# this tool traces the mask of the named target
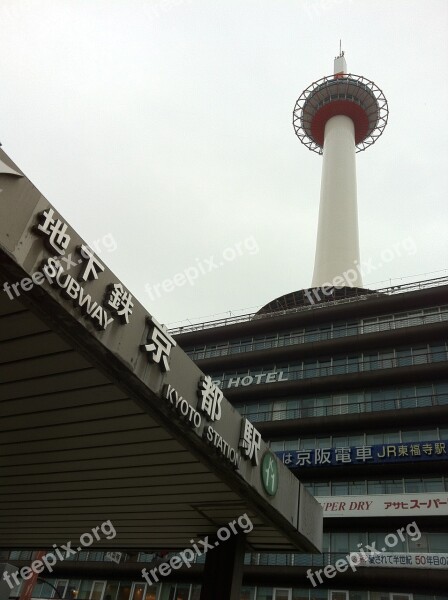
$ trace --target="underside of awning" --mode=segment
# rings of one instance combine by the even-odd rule
[[[12,301],[2,292],[0,300],[0,537],[2,546],[35,548],[79,539],[80,535],[110,519],[118,534],[107,545],[123,548],[183,548],[193,538],[215,533],[218,528],[246,513],[255,527],[247,540],[254,549],[292,547],[281,534],[265,524],[244,501],[131,399],[17,300]]]
[[[105,265],[92,271],[93,253],[1,149],[0,159],[21,177],[0,173],[0,425],[0,543],[2,547],[43,548],[73,540],[110,520],[117,535],[96,545],[125,549],[183,548],[199,537],[215,534],[218,529],[246,514],[247,543],[253,549],[314,551],[321,545],[322,508],[287,468],[276,459],[250,423],[246,422],[224,397],[219,400],[219,410],[215,415],[198,405],[203,374],[174,342],[164,362],[149,352],[148,335],[154,335],[156,321],[131,294],[133,311],[125,320],[110,309],[105,299],[108,289],[125,288]],[[78,258],[67,269],[55,268],[63,276],[51,278],[47,266],[55,263],[54,252],[64,255]],[[183,406],[195,413],[199,422],[191,423],[175,407],[167,388],[183,399]],[[267,488],[262,461],[266,456],[277,471],[275,491]],[[87,296],[101,318],[97,319],[80,303],[77,290]],[[252,427],[249,446],[240,445],[248,426]],[[259,452],[245,452],[257,435]],[[240,460],[231,461],[222,448],[231,448]],[[210,428],[215,434],[215,443],[206,435]],[[80,258],[79,250],[89,250],[86,256]],[[47,229],[50,221],[59,231]],[[63,252],[55,242],[65,243]]]

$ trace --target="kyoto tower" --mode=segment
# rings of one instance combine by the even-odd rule
[[[293,124],[297,136],[310,150],[323,155],[318,229],[312,287],[324,287],[329,285],[363,287],[361,275],[356,268],[360,261],[357,208],[357,194],[355,153],[364,150],[374,143],[382,133],[387,123],[388,113],[387,102],[381,90],[371,81],[361,76],[348,74],[344,55],[342,51],[334,60],[334,74],[320,79],[305,89],[297,101],[293,112]],[[336,283],[349,269],[356,272],[347,283]]]

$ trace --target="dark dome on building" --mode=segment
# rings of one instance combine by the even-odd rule
[[[346,287],[319,287],[300,290],[283,295],[268,303],[259,310],[255,315],[260,315],[302,307],[317,304],[338,300],[364,296],[368,294],[379,293],[375,290],[370,290],[365,288],[344,286]]]

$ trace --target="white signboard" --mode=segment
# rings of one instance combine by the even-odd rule
[[[387,553],[384,552],[374,555],[369,554],[367,559],[361,559],[360,567],[384,567],[407,568],[446,569],[448,566],[448,553]]]
[[[439,493],[395,494],[352,496],[320,496],[316,498],[323,507],[324,518],[333,517],[372,517],[399,516],[408,515],[413,517],[420,516],[427,516],[448,515],[448,492]]]

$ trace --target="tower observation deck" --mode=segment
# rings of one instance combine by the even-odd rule
[[[362,277],[357,267],[360,261],[357,208],[356,170],[355,153],[365,150],[379,138],[387,124],[388,114],[387,100],[376,84],[362,76],[347,73],[346,61],[343,52],[334,60],[334,74],[322,78],[308,86],[302,93],[296,103],[293,114],[293,123],[296,134],[302,143],[311,150],[323,156],[319,218],[315,262],[312,286],[317,287],[333,285],[362,287]],[[343,274],[350,270],[351,276],[349,280]]]

